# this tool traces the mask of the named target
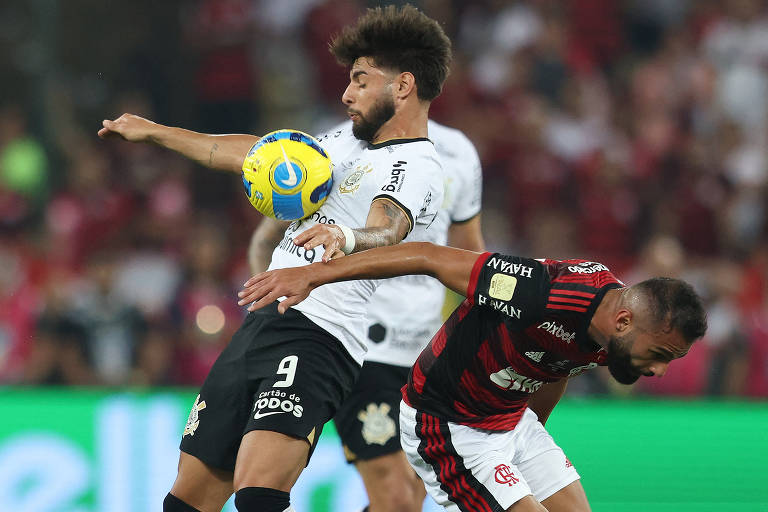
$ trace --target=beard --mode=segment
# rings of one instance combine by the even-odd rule
[[[607,363],[609,371],[615,380],[622,384],[629,385],[635,383],[642,374],[632,365],[630,351],[634,338],[627,335],[623,337],[610,336],[607,351]]]
[[[394,100],[390,95],[383,94],[374,104],[368,113],[364,116],[362,112],[355,110],[349,110],[350,113],[354,113],[358,116],[358,120],[353,122],[352,130],[353,134],[356,138],[370,143],[374,138],[381,127],[394,116],[395,112]]]

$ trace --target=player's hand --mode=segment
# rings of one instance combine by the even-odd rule
[[[103,128],[98,131],[98,137],[105,138],[113,136],[118,136],[130,142],[147,142],[151,140],[152,134],[160,126],[150,120],[128,113],[126,113],[114,120],[102,120]]]
[[[310,283],[310,273],[309,266],[298,267],[281,269],[260,273],[252,277],[245,282],[242,289],[238,294],[238,305],[242,306],[251,303],[248,307],[247,311],[254,311],[270,304],[282,296],[286,297],[278,306],[278,311],[282,314],[290,307],[304,300],[314,288]]]
[[[346,241],[345,236],[341,229],[336,224],[318,224],[303,232],[294,238],[294,244],[298,246],[303,246],[305,250],[310,250],[320,245],[325,248],[322,261],[325,262],[344,256],[342,249],[345,245]]]

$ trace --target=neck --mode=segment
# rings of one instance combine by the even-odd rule
[[[626,288],[610,289],[605,294],[602,299],[593,316],[587,331],[589,337],[603,347],[607,347],[610,338],[609,335],[613,329],[613,314],[621,301],[622,295]]]
[[[416,102],[418,103],[405,105],[401,109],[397,110],[394,116],[381,127],[372,141],[374,144],[383,142],[394,139],[406,139],[424,137],[428,136],[427,124],[429,103],[423,102]]]

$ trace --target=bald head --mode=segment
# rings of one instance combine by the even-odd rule
[[[678,331],[689,344],[705,335],[707,327],[706,313],[702,301],[690,285],[683,281],[678,279],[658,277],[646,280],[624,290],[620,303],[620,307],[625,307],[634,312],[634,321],[649,330],[657,330],[665,332]]]

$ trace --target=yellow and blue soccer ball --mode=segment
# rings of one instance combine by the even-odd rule
[[[331,160],[318,141],[308,134],[294,130],[284,129],[265,134],[248,152],[242,167],[244,187],[249,200],[258,211],[267,216],[281,220],[294,220],[308,217],[322,206],[331,190],[333,185]]]

